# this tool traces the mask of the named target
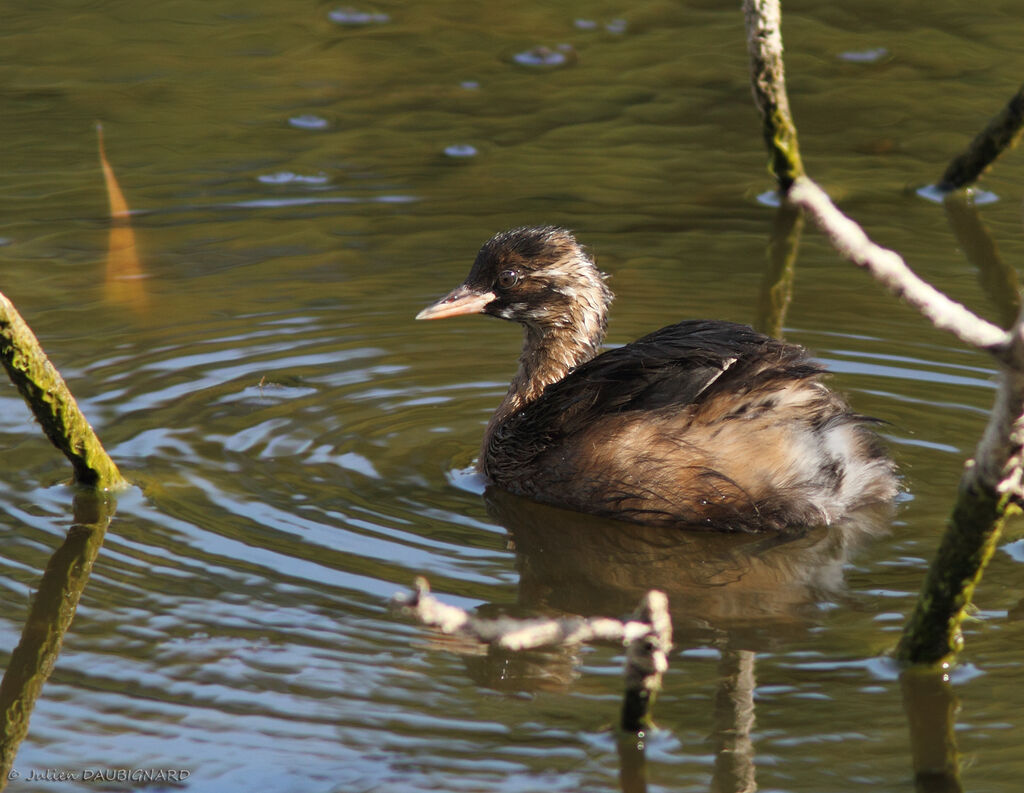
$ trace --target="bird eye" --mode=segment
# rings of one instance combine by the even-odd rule
[[[520,277],[518,273],[514,270],[509,269],[499,273],[498,278],[498,283],[502,288],[507,289],[514,287],[519,283]]]

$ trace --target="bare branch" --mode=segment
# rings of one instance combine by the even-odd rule
[[[827,236],[841,256],[867,270],[893,294],[916,308],[937,327],[953,334],[968,345],[987,350],[1002,358],[1009,345],[1009,335],[999,327],[978,317],[961,304],[952,300],[916,275],[896,252],[879,246],[870,239],[858,224],[843,214],[820,187],[806,176],[796,180],[786,196],[789,202],[807,212]]]
[[[475,618],[460,608],[442,603],[432,595],[427,580],[419,576],[415,581],[416,591],[411,597],[404,594],[396,595],[392,602],[402,613],[446,634],[457,634],[512,650],[522,650],[546,646],[577,644],[593,641],[619,641],[627,643],[664,629],[664,620],[667,620],[667,600],[662,593],[649,593],[644,602],[653,597],[657,604],[646,612],[661,621],[656,629],[651,621],[638,619],[626,622],[605,618],[566,617],[559,619],[518,619],[507,617],[492,619]],[[671,636],[670,623],[667,628]]]
[[[421,577],[416,579],[414,595],[398,594],[393,599],[391,604],[406,615],[448,634],[457,634],[511,650],[521,650],[544,646],[575,644],[591,641],[620,641],[627,646],[624,670],[625,694],[622,711],[621,726],[626,732],[636,732],[647,727],[650,703],[660,686],[662,676],[668,666],[667,655],[672,645],[672,630],[667,597],[654,589],[644,596],[632,620],[625,622],[612,619],[575,617],[524,620],[509,618],[487,619],[476,618],[459,608],[442,603],[431,595],[428,582]]]

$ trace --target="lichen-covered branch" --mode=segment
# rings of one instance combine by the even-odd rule
[[[910,303],[939,328],[951,332],[963,342],[992,353],[1001,367],[996,402],[973,460],[966,467],[950,519],[896,653],[903,663],[935,665],[948,662],[962,647],[961,624],[978,582],[999,538],[1004,523],[1022,497],[1022,441],[1024,437],[1024,355],[1022,316],[1009,332],[981,319],[919,278],[895,252],[876,245],[855,222],[842,214],[814,181],[802,176],[794,182],[786,198],[809,214],[844,258],[866,269],[892,293]]]
[[[661,685],[662,676],[668,667],[667,657],[672,645],[672,627],[668,609],[668,600],[664,593],[653,590],[644,595],[632,619],[648,626],[647,633],[627,641],[626,661],[624,667],[625,693],[621,715],[620,726],[623,731],[633,733],[646,729],[650,726],[650,708]]]
[[[797,138],[796,128],[791,115],[785,83],[781,26],[781,12],[778,0],[744,0],[743,4],[751,69],[751,80],[755,103],[761,114],[764,140],[771,159],[771,168],[783,193],[788,190],[793,181],[804,174]]]
[[[1024,130],[1024,85],[1022,85],[1006,105],[971,142],[965,151],[952,160],[936,186],[942,191],[951,191],[971,185],[991,163],[1006,149],[1014,145]]]
[[[118,489],[127,485],[116,465],[107,454],[59,373],[46,356],[35,335],[6,296],[0,293],[0,361],[35,416],[47,437],[71,462],[76,483],[100,489]]]
[[[1020,315],[1009,332],[981,319],[919,278],[895,252],[874,244],[857,224],[841,213],[816,183],[803,176],[791,186],[787,199],[810,215],[843,257],[868,270],[895,295],[913,305],[938,328],[951,332],[963,342],[992,353],[1001,368],[996,400],[974,457],[965,467],[955,504],[936,555],[928,571],[915,610],[908,621],[895,655],[905,663],[934,665],[948,662],[962,647],[961,623],[1008,516],[1024,501],[1022,478],[1022,447],[1024,431],[1024,315]]]
[[[667,654],[671,648],[672,631],[667,598],[663,593],[653,590],[644,596],[632,620],[625,622],[607,618],[568,617],[557,619],[476,618],[462,609],[442,603],[431,595],[428,581],[417,577],[414,594],[397,594],[391,603],[403,614],[447,634],[456,634],[511,650],[522,650],[545,646],[575,644],[593,641],[619,641],[627,646],[625,669],[625,697],[622,715],[622,729],[635,733],[647,724],[649,706],[667,668]]]

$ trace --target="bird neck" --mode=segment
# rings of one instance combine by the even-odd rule
[[[561,380],[576,367],[592,359],[599,353],[605,330],[605,319],[602,315],[592,321],[543,328],[533,325],[525,325],[524,344],[517,371],[503,400],[489,422],[483,441],[484,456],[494,433],[503,422],[540,397],[546,387]]]

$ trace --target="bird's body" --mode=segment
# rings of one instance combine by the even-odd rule
[[[828,524],[863,506],[891,500],[897,489],[892,465],[864,418],[852,413],[842,398],[821,384],[822,368],[809,360],[803,348],[772,339],[742,325],[712,320],[685,321],[662,329],[622,347],[600,353],[611,294],[590,258],[567,231],[545,227],[515,230],[497,235],[484,245],[466,282],[419,315],[422,319],[481,312],[519,321],[527,329],[518,371],[486,431],[478,465],[488,481],[511,492],[574,509],[642,523],[690,525],[732,530],[755,530]]]

